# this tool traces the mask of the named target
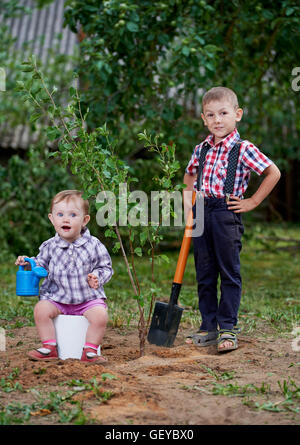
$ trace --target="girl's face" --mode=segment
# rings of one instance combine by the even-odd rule
[[[223,139],[228,135],[235,129],[236,123],[241,120],[243,112],[242,108],[235,108],[229,100],[225,99],[224,100],[212,101],[206,104],[204,107],[202,115],[201,115],[205,125],[207,126],[209,130],[214,136],[214,141],[215,145]]]
[[[90,215],[84,215],[82,204],[80,199],[76,197],[63,200],[53,205],[52,212],[48,216],[56,231],[60,237],[67,241],[71,243],[81,236],[81,231],[84,226],[88,223],[90,219]]]

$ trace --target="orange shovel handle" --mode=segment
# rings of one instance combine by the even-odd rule
[[[192,235],[193,217],[193,212],[191,208],[188,217],[183,238],[175,273],[173,282],[175,283],[182,284],[183,277],[185,270],[186,265],[190,247]],[[194,191],[192,203],[194,204],[196,196],[196,194]]]

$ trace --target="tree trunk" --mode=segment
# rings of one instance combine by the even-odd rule
[[[140,352],[140,357],[144,356],[145,352],[145,345],[147,332],[147,328],[145,323],[144,314],[142,314],[144,313],[140,314],[139,327],[138,331],[139,329]]]

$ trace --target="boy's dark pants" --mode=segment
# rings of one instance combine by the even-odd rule
[[[195,266],[198,285],[199,308],[202,318],[201,330],[215,330],[219,326],[220,329],[231,329],[237,325],[237,319],[241,296],[240,253],[242,245],[241,239],[244,229],[241,218],[241,214],[235,213],[227,208],[225,198],[204,198],[204,231],[201,236],[193,238]],[[221,280],[221,294],[219,304],[217,297],[217,285],[219,275]]]

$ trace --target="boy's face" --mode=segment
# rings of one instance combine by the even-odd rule
[[[71,243],[81,236],[81,231],[84,226],[88,223],[90,219],[90,215],[84,215],[82,203],[80,199],[76,197],[72,197],[67,200],[65,199],[53,205],[52,212],[48,216],[56,231],[63,239]]]
[[[233,104],[227,99],[222,99],[224,100],[212,101],[204,105],[203,109],[203,113],[201,115],[205,125],[207,126],[209,130],[214,136],[214,143],[216,144],[223,139],[235,129],[236,123],[241,120],[244,111],[240,108],[235,108]]]

